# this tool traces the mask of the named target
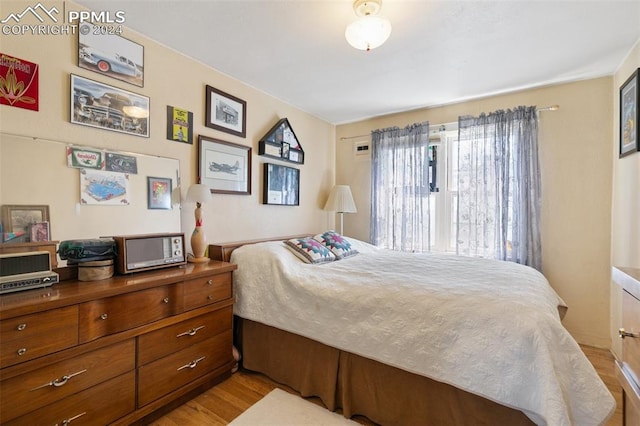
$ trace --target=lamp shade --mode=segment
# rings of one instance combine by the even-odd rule
[[[211,201],[211,195],[210,188],[205,185],[201,184],[194,184],[189,187],[185,201],[198,203],[203,204],[207,203]]]
[[[340,213],[356,213],[357,211],[353,197],[349,185],[337,185],[332,188],[328,199],[324,207],[324,210],[333,211]]]
[[[389,38],[392,29],[391,24],[387,19],[377,16],[367,15],[360,18],[348,25],[345,31],[345,37],[349,44],[356,49],[368,51],[380,46]]]

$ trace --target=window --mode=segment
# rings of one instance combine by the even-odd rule
[[[457,198],[456,185],[457,175],[456,171],[457,157],[457,141],[458,135],[457,130],[435,130],[430,135],[429,155],[432,180],[430,200],[430,226],[431,230],[430,241],[431,250],[441,252],[456,252],[456,237],[457,215],[456,206]]]

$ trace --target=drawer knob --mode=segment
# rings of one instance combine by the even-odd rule
[[[191,329],[188,331],[181,333],[176,336],[177,338],[185,336],[193,336],[201,329],[205,327],[206,326],[201,326]]]
[[[170,303],[169,302],[169,298],[167,297],[163,299],[163,302],[166,304]]]
[[[214,297],[211,295],[209,295],[207,296],[208,300],[213,300]]]
[[[65,375],[59,378],[57,378],[49,382],[32,389],[30,390],[32,391],[43,388],[51,386],[56,387],[60,387],[66,384],[68,381],[70,379],[87,371],[86,369],[67,375]]]
[[[620,328],[618,331],[619,335],[620,338],[624,339],[627,337],[635,338],[640,337],[638,334],[636,334],[629,332],[625,331],[625,329],[624,328]]]
[[[24,355],[27,351],[27,349],[25,348],[20,348],[17,352],[18,355],[20,356]]]
[[[64,426],[68,425],[73,421],[77,419],[86,414],[86,411],[75,416],[63,420],[59,425],[57,422],[55,426]]]
[[[196,367],[199,362],[205,359],[205,357],[204,356],[192,361],[189,363],[182,366],[177,369],[179,371],[186,368],[192,369]]]
[[[106,320],[108,318],[108,314],[106,313],[104,313],[100,315],[100,319],[102,320]]]
[[[17,330],[20,331],[24,331],[22,330],[26,329],[27,325],[26,323],[22,323],[17,326]]]
[[[208,285],[212,285],[213,284],[213,280],[209,279],[207,282]]]

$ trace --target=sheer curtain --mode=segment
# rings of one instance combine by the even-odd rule
[[[429,224],[429,161],[428,156],[429,126],[427,122],[410,125],[402,129],[396,127],[372,131],[372,161],[371,186],[372,190],[371,225],[370,231],[372,244],[395,250],[421,252],[429,250],[430,233]]]
[[[488,257],[520,263],[541,270],[540,207],[541,202],[540,177],[538,154],[538,133],[536,108],[523,106],[510,110],[502,110],[474,117],[459,117],[459,129],[457,179],[457,254]]]

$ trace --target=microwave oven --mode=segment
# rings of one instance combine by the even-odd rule
[[[184,233],[163,233],[161,234],[148,234],[117,236],[112,237],[116,245],[116,268],[119,274],[127,274],[135,272],[177,266],[186,264],[185,241]]]

